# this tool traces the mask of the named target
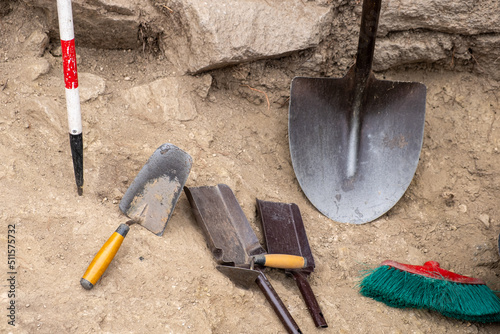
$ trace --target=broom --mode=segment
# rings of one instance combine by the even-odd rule
[[[446,316],[461,320],[487,323],[500,321],[500,299],[486,286],[485,282],[479,279],[460,275],[440,268],[439,262],[430,261],[421,266],[408,265],[388,260],[383,262],[380,267],[368,272],[359,285],[361,294],[396,308],[408,308],[427,309],[436,311]]]

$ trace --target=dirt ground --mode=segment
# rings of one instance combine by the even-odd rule
[[[361,271],[386,259],[415,264],[435,259],[446,269],[485,280],[492,290],[500,290],[500,259],[497,244],[500,231],[499,180],[500,153],[499,82],[479,74],[451,71],[421,65],[376,74],[380,78],[423,82],[428,88],[424,143],[417,172],[406,194],[384,217],[360,226],[337,223],[321,215],[307,200],[296,181],[289,154],[287,133],[288,109],[275,91],[269,109],[263,94],[244,86],[225,85],[220,81],[233,71],[209,73],[215,78],[206,97],[192,97],[198,113],[189,119],[148,115],[127,106],[121,93],[162,78],[175,78],[179,74],[163,59],[140,50],[110,51],[78,47],[79,72],[93,74],[105,80],[105,91],[82,104],[85,176],[84,196],[77,196],[69,146],[61,58],[50,51],[55,41],[39,56],[22,51],[37,24],[21,23],[37,20],[33,17],[19,17],[15,12],[1,18],[0,33],[0,251],[0,333],[286,333],[259,288],[240,289],[218,271],[183,193],[162,238],[134,225],[112,264],[93,290],[87,291],[78,282],[98,249],[126,217],[117,208],[122,195],[155,148],[166,142],[179,146],[193,157],[194,165],[186,186],[229,184],[260,239],[262,235],[255,199],[295,203],[300,207],[317,268],[309,278],[330,328],[316,329],[293,280],[279,270],[268,270],[268,277],[304,333],[499,333],[500,325],[463,322],[422,310],[394,309],[359,295],[357,285]],[[7,248],[10,225],[15,225],[15,299],[9,296],[10,287]],[[15,300],[15,327],[10,326],[7,307]],[[90,88],[81,82],[82,93]],[[266,72],[266,62],[259,65]]]

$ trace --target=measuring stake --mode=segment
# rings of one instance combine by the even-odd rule
[[[80,101],[78,86],[78,79],[75,46],[72,10],[71,0],[57,0],[57,5],[59,25],[63,63],[65,90],[70,140],[74,171],[78,194],[82,196],[83,190],[83,151],[82,128]]]

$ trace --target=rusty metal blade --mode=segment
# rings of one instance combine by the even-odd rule
[[[205,233],[209,247],[213,254],[218,264],[242,264],[250,262],[250,257],[257,254],[265,253],[243,212],[232,191],[227,185],[221,184],[216,186],[186,187],[185,191],[192,206],[195,215]]]
[[[253,282],[257,284],[269,302],[288,333],[301,333],[298,326],[264,274],[259,268],[255,270],[241,268],[234,265],[249,264],[251,256],[265,253],[242,210],[233,192],[227,185],[221,184],[215,186],[185,187],[185,192],[192,207],[196,220],[204,232],[209,247],[218,264],[225,265],[217,267],[220,271],[239,284],[247,285]]]
[[[266,246],[268,254],[287,254],[301,256],[306,258],[308,266],[300,271],[312,272],[315,266],[314,259],[309,244],[299,208],[296,204],[292,203],[291,204],[266,201],[257,199],[257,205],[261,218]]]
[[[192,159],[189,154],[174,145],[166,143],[159,147],[152,155],[140,171],[124,195],[119,205],[120,210],[134,222],[141,225],[153,233],[160,236],[162,235],[175,207],[190,172],[192,164]]]

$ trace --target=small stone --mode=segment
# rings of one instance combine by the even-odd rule
[[[461,204],[457,207],[459,208],[459,212],[464,213],[468,212],[467,211],[467,206],[465,204]]]
[[[42,57],[49,44],[50,40],[47,34],[41,31],[34,31],[28,38],[24,43],[25,52],[29,54],[38,57]]]
[[[81,73],[78,78],[80,90],[80,98],[82,103],[87,101],[96,99],[100,95],[104,93],[106,88],[105,81],[104,79],[96,75],[89,73]]]
[[[41,76],[48,73],[50,71],[51,67],[49,61],[43,58],[38,58],[40,59],[34,59],[30,61],[30,65],[25,69],[25,76],[31,80],[31,81],[35,81],[37,79]]]
[[[490,226],[490,219],[489,215],[485,214],[481,214],[480,216],[479,214],[479,219],[486,227],[487,228],[491,227]]]

